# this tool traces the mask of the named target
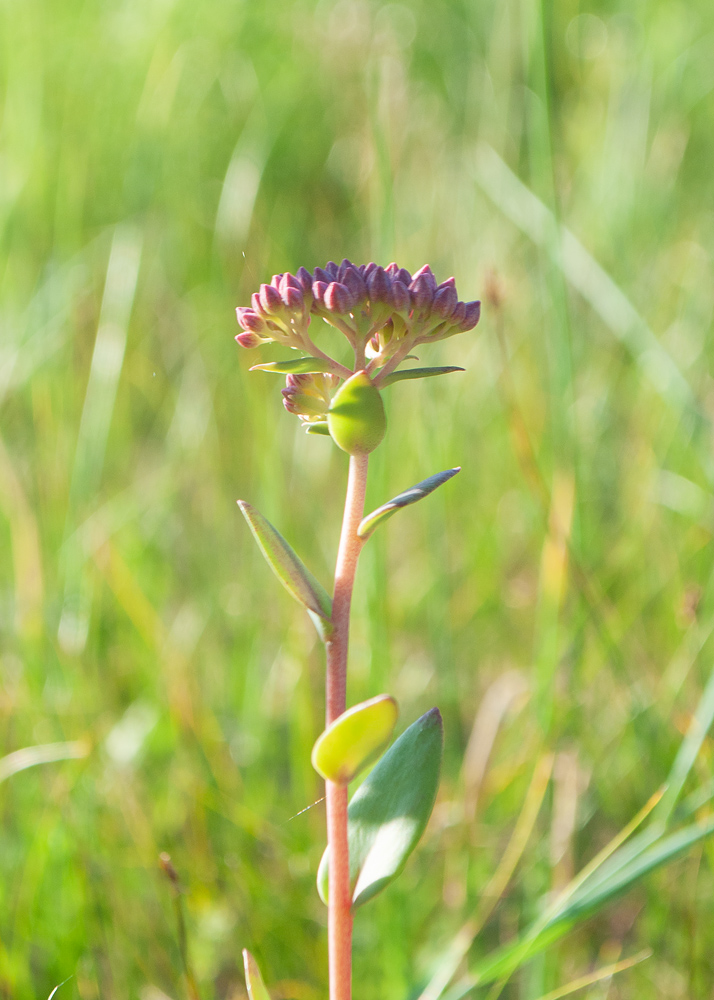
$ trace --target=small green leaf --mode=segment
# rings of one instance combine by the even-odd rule
[[[304,357],[290,360],[274,362],[251,366],[250,371],[263,371],[284,374],[334,373],[336,366],[330,360],[310,357]]]
[[[319,435],[330,436],[329,428],[326,421],[319,421],[321,422],[310,423],[306,425],[306,434]]]
[[[270,1000],[270,996],[265,986],[257,963],[254,957],[247,949],[243,949],[244,966],[246,985],[250,1000]]]
[[[332,611],[331,599],[322,586],[304,565],[291,547],[273,526],[253,507],[239,499],[238,504],[266,560],[280,581],[289,593],[309,610],[322,619],[329,621]]]
[[[439,709],[433,708],[414,723],[401,735],[368,775],[351,800],[348,810],[348,828],[351,884],[353,888],[353,908],[362,905],[384,888],[400,874],[425,829],[435,801],[439,780],[443,742],[443,726]],[[318,890],[323,901],[327,903],[329,874],[328,849],[321,860],[317,878]]]
[[[389,695],[383,694],[352,707],[342,714],[323,732],[314,745],[311,758],[313,766],[322,777],[341,785],[346,785],[379,757],[390,741],[398,715],[397,702]]]
[[[432,367],[405,369],[396,371],[385,377],[381,383],[381,387],[385,387],[399,381],[425,378],[460,371],[465,371],[465,369],[455,366],[447,366],[443,367]]]
[[[366,540],[378,526],[394,514],[397,510],[412,504],[422,499],[454,476],[460,471],[460,466],[432,476],[403,492],[362,519],[358,529],[358,536]]]
[[[379,392],[365,371],[358,371],[343,383],[331,401],[327,417],[330,433],[336,444],[350,455],[368,454],[376,448],[383,439],[386,429],[386,418],[383,403]]]

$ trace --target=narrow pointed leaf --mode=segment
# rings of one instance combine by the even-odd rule
[[[270,1000],[270,996],[265,986],[257,963],[254,957],[247,949],[243,949],[244,966],[246,985],[250,1000]]]
[[[306,425],[306,433],[312,435],[321,435],[329,437],[330,435],[329,428],[327,422],[320,421],[320,422],[311,423]]]
[[[398,510],[420,500],[431,493],[454,476],[460,471],[460,466],[452,469],[436,474],[410,488],[375,510],[362,519],[358,529],[359,538],[367,539],[379,525],[389,518]]]
[[[405,369],[396,371],[385,377],[381,383],[381,387],[385,387],[399,381],[425,378],[460,371],[465,371],[465,369],[455,366],[447,366],[443,367],[432,367]]]
[[[383,694],[352,707],[342,714],[323,732],[314,745],[311,758],[314,767],[322,777],[341,785],[347,785],[365,768],[378,759],[390,741],[398,715],[397,702],[389,695]]]
[[[351,884],[353,888],[353,908],[362,905],[384,888],[400,874],[421,836],[431,815],[438,787],[443,745],[443,726],[439,709],[433,708],[414,723],[402,734],[372,770],[353,797],[348,810],[348,828]],[[322,856],[317,878],[318,890],[323,901],[327,903],[329,874],[328,849]]]
[[[336,373],[336,365],[328,359],[324,359],[309,357],[288,360],[261,364],[250,367],[250,371],[263,371],[282,374]]]
[[[304,565],[291,547],[273,526],[253,507],[244,501],[237,502],[266,560],[282,584],[291,595],[313,613],[323,619],[329,620],[332,612],[330,597],[322,586]]]

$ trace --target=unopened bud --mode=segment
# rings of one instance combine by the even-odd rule
[[[288,308],[292,311],[298,311],[303,310],[305,305],[302,289],[289,286],[282,295],[282,298]]]
[[[391,304],[395,311],[402,314],[406,314],[411,310],[412,304],[412,296],[407,286],[399,280],[392,280],[391,295]]]
[[[313,278],[313,283],[318,281],[323,283],[327,285],[334,279],[324,268],[316,267],[314,271]]]
[[[450,316],[456,306],[458,301],[458,297],[455,286],[455,279],[452,277],[438,286],[434,298],[432,306],[432,313],[443,319],[445,319]]]
[[[238,307],[236,311],[238,322],[243,329],[257,334],[261,334],[267,332],[267,325],[264,319],[251,309]]]
[[[350,455],[367,454],[376,448],[384,437],[386,426],[386,418],[383,404],[380,394],[365,371],[359,371],[350,377],[340,388],[332,400],[328,413],[328,426],[331,435],[336,444]]]
[[[234,336],[239,345],[245,348],[253,348],[258,346],[264,342],[264,339],[257,334],[250,332],[244,332]]]
[[[310,294],[312,290],[313,277],[307,269],[303,266],[301,266],[296,273],[296,277],[304,294]]]
[[[338,265],[333,261],[328,261],[325,267],[325,270],[330,277],[330,281],[336,281],[339,269]]]
[[[337,276],[336,280],[340,282],[344,282],[344,278],[348,271],[354,268],[354,266],[350,260],[344,257],[339,267],[337,272]]]
[[[465,316],[459,328],[461,332],[465,332],[475,327],[479,321],[481,304],[479,300],[465,303]]]
[[[312,292],[315,302],[324,305],[324,299],[326,291],[330,283],[320,280],[318,281],[314,281],[312,287]]]
[[[339,282],[334,281],[326,288],[324,299],[325,307],[331,312],[343,315],[349,313],[353,303],[352,295],[347,287]]]
[[[367,287],[362,277],[356,268],[350,266],[346,271],[340,282],[350,291],[353,306],[360,304],[367,299]]]
[[[426,312],[430,309],[433,301],[435,289],[435,282],[432,275],[429,281],[429,275],[420,272],[411,282],[410,289],[415,311]]]
[[[463,322],[465,315],[466,305],[463,301],[458,301],[449,318],[449,323],[458,326]]]
[[[262,284],[260,288],[259,299],[263,312],[269,315],[277,315],[281,313],[283,309],[283,302],[277,288],[272,285]]]
[[[370,299],[374,302],[378,302],[384,304],[391,304],[392,282],[383,267],[375,266],[368,278],[367,283]]]

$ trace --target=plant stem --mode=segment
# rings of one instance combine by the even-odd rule
[[[330,725],[346,709],[346,680],[351,599],[359,554],[363,543],[356,533],[363,515],[368,463],[367,454],[350,457],[348,483],[342,527],[336,566],[332,616],[333,632],[327,646],[326,709],[326,724]],[[326,781],[327,835],[329,850],[329,880],[328,933],[330,1000],[351,1000],[351,956],[352,920],[347,821],[348,789],[332,782]]]

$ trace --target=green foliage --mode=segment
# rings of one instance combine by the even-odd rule
[[[342,384],[330,403],[327,419],[330,434],[337,445],[351,455],[361,455],[370,453],[382,442],[386,429],[386,418],[381,395],[365,372],[361,371],[356,373]]]
[[[444,366],[442,367],[436,367],[405,369],[398,370],[387,376],[383,379],[382,386],[384,387],[400,381],[426,378],[448,373],[459,371],[463,372],[465,369],[455,366]]]
[[[338,784],[347,785],[363,770],[377,760],[390,741],[398,715],[397,703],[391,696],[383,694],[351,707],[336,719],[320,736],[314,745],[311,757],[314,767],[322,777]]]
[[[440,712],[435,708],[427,712],[404,732],[375,766],[352,798],[348,811],[348,828],[351,882],[353,886],[353,908],[359,907],[385,888],[400,874],[423,833],[433,808],[439,783],[443,745],[443,727]],[[321,860],[317,879],[320,896],[326,903],[328,895],[328,873],[329,857],[327,849]]]
[[[270,1000],[269,994],[266,988],[258,965],[254,957],[247,949],[243,949],[243,955],[245,979],[249,1000]]]
[[[376,528],[394,514],[397,510],[410,505],[422,499],[454,476],[460,471],[460,466],[432,476],[401,493],[363,518],[358,529],[358,535],[365,540],[369,538]]]
[[[309,357],[255,365],[250,368],[251,371],[263,371],[284,374],[298,374],[329,373],[333,371],[334,366],[329,360]]]

